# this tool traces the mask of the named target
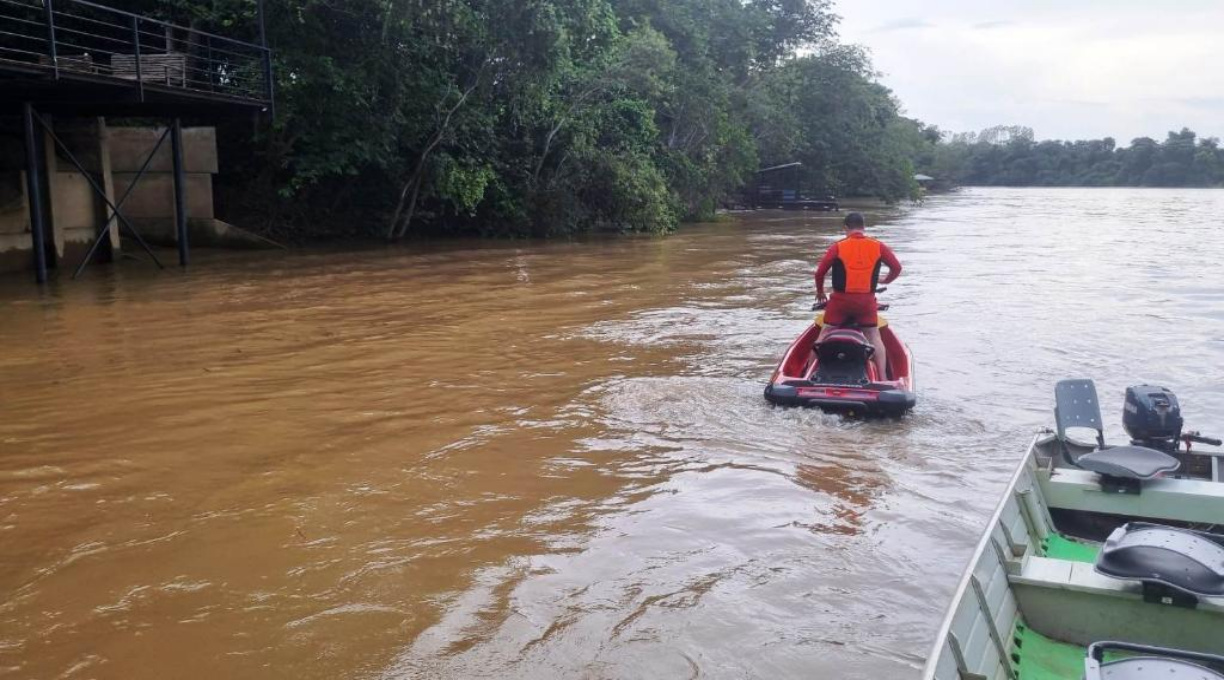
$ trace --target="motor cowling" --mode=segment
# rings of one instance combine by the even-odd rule
[[[1135,442],[1146,445],[1157,443],[1171,443],[1175,446],[1182,433],[1183,422],[1177,397],[1173,392],[1163,387],[1144,385],[1127,387],[1124,406],[1123,423],[1125,430]]]

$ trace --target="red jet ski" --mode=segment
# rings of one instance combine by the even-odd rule
[[[876,363],[871,358],[876,349],[858,327],[840,327],[833,330],[818,344],[817,339],[822,329],[823,313],[791,345],[765,388],[764,397],[774,405],[817,407],[825,411],[848,412],[869,415],[901,415],[916,405],[912,354],[881,316],[879,330],[887,352],[888,376],[878,376]],[[823,309],[824,304],[817,304],[814,309]],[[880,311],[887,309],[888,305],[880,305]]]

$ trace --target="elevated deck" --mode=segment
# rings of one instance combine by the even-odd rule
[[[22,203],[26,206],[36,281],[46,283],[49,270],[58,266],[59,248],[50,246],[62,232],[53,211],[57,158],[61,155],[81,174],[99,203],[101,217],[74,277],[92,260],[112,260],[119,247],[119,231],[134,240],[158,268],[163,266],[122,208],[132,188],[144,175],[164,142],[170,142],[173,171],[175,232],[181,266],[189,264],[186,181],[183,159],[182,117],[198,121],[274,111],[274,80],[264,24],[263,0],[256,0],[258,43],[240,40],[81,0],[0,0],[0,116],[20,115],[25,154],[24,173],[26,188]],[[57,133],[57,118],[102,118],[109,116],[170,119],[123,196],[116,196],[106,161],[94,162],[73,152],[74,144]],[[100,157],[105,157],[105,142],[99,142]]]
[[[99,116],[159,116],[239,114],[271,109],[274,103],[270,51],[264,43],[261,6],[259,27],[260,43],[246,42],[81,0],[0,0],[0,87],[5,92],[0,113],[18,113],[23,102],[30,102],[41,112]]]

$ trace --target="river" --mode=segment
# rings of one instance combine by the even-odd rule
[[[906,272],[886,293],[890,320],[916,355],[920,405],[901,421],[858,421],[766,405],[760,392],[782,350],[810,319],[811,265],[839,230],[839,221],[815,214],[757,213],[659,238],[626,237],[570,242],[460,242],[356,252],[311,251],[207,258],[184,275],[127,264],[38,291],[21,276],[0,280],[0,676],[19,678],[900,678],[917,676],[964,562],[1031,432],[1050,423],[1053,382],[1073,375],[1096,378],[1112,437],[1119,440],[1122,391],[1127,384],[1155,381],[1177,391],[1189,424],[1224,435],[1224,276],[1212,261],[1224,254],[1224,191],[971,189],[868,218],[874,232],[897,251]]]

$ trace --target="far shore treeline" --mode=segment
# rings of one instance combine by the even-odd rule
[[[1169,133],[1163,141],[1143,137],[1132,140],[1128,146],[1121,146],[1112,138],[1081,141],[1035,141],[1031,128],[1016,126],[998,126],[981,132],[947,136],[945,142],[925,151],[916,161],[919,169],[947,183],[985,186],[1176,187],[1224,187],[1224,151],[1216,138],[1200,138],[1189,129]]]
[[[448,234],[555,236],[600,229],[664,233],[683,220],[709,219],[744,190],[759,167],[797,161],[804,164],[803,189],[812,194],[873,197],[892,202],[918,196],[917,171],[947,184],[1216,186],[1224,182],[1218,145],[1184,130],[1161,143],[1141,138],[1124,150],[1109,139],[1084,142],[1035,142],[1030,129],[1000,127],[978,135],[946,136],[937,128],[902,116],[901,104],[878,80],[865,49],[839,43],[831,0],[279,0],[267,3],[268,38],[275,54],[276,118],[253,125],[232,121],[218,127],[223,167],[216,189],[219,212],[233,222],[288,241]],[[132,0],[128,9],[240,38],[255,38],[254,4],[248,0]]]

